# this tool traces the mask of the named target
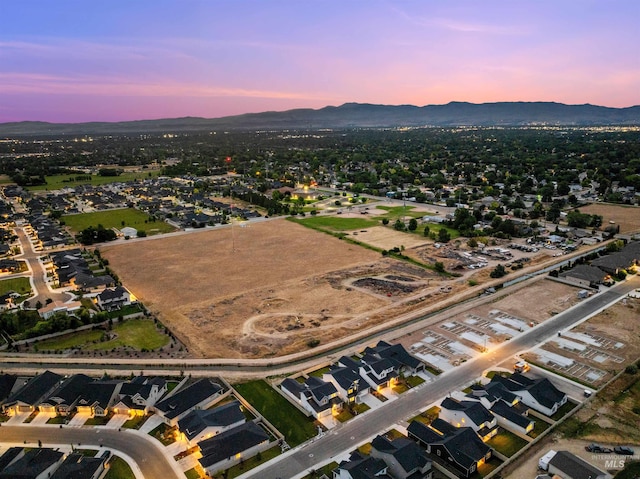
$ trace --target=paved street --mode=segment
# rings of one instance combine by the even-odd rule
[[[358,417],[331,430],[325,436],[281,456],[264,467],[255,469],[241,477],[245,478],[275,479],[280,478],[293,478],[347,451],[355,449],[360,443],[365,442],[394,424],[416,415],[423,409],[450,393],[466,386],[485,371],[522,351],[530,348],[585,318],[640,286],[640,277],[635,276],[627,281],[599,294],[552,318],[490,351],[473,359],[442,375],[432,382],[413,389],[394,401],[388,401],[378,408]]]
[[[179,466],[173,459],[164,454],[160,443],[142,433],[126,430],[121,431],[103,428],[81,428],[32,426],[28,425],[10,426],[5,423],[0,428],[0,441],[4,443],[25,444],[32,447],[42,440],[42,446],[66,444],[77,446],[86,445],[103,446],[116,451],[120,451],[132,458],[139,467],[145,479],[184,479],[184,475],[181,471]]]

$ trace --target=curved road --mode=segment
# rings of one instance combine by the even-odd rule
[[[13,258],[26,261],[29,269],[29,273],[24,273],[14,276],[26,276],[31,278],[31,283],[33,290],[33,296],[28,300],[33,304],[39,301],[45,305],[47,298],[55,301],[64,302],[68,301],[71,297],[70,293],[52,291],[46,281],[46,272],[43,268],[39,258],[43,254],[35,251],[32,244],[23,228],[15,228],[16,233],[21,244],[22,253]]]
[[[416,415],[424,408],[444,397],[451,392],[467,386],[471,380],[482,375],[483,371],[495,366],[523,351],[531,348],[546,339],[588,317],[601,309],[625,296],[634,289],[640,287],[640,277],[636,276],[629,280],[605,291],[546,321],[516,337],[444,374],[440,375],[432,382],[413,389],[396,399],[385,402],[382,406],[350,421],[342,424],[328,432],[324,437],[319,438],[275,459],[263,467],[255,470],[243,477],[264,479],[291,478],[348,451],[355,449],[362,442],[368,440],[393,425]]]
[[[100,445],[113,450],[122,452],[134,460],[140,469],[145,479],[184,479],[184,474],[176,469],[176,462],[166,456],[154,439],[132,431],[100,428],[96,427],[84,428],[33,426],[26,425],[14,426],[1,425],[0,430],[0,442],[6,443],[25,444],[32,446],[42,440],[43,447],[48,445],[57,446],[64,444],[73,445],[77,447],[83,445]]]

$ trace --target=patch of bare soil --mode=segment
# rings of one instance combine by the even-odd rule
[[[233,229],[229,227],[177,236],[105,246],[101,250],[102,255],[131,291],[198,357],[264,357],[302,351],[319,342],[326,343],[383,322],[396,315],[438,298],[437,275],[431,271],[391,258],[383,258],[380,254],[292,223],[276,220]]]
[[[603,224],[602,229],[609,225],[612,220],[615,225],[619,225],[621,234],[640,230],[640,207],[636,206],[624,205],[600,204],[596,203],[579,208],[581,213],[596,215],[601,215],[603,218]]]

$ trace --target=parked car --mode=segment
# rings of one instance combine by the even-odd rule
[[[595,443],[592,443],[586,446],[585,447],[586,451],[596,453],[610,453],[614,451],[611,449]]]
[[[616,454],[625,455],[634,455],[634,451],[632,448],[625,446],[616,446],[615,448],[614,446],[614,451]]]

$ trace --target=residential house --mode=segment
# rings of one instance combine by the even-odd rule
[[[32,449],[22,449],[13,459],[13,460],[0,471],[0,479],[48,479],[64,459],[64,453],[48,448],[36,448]]]
[[[252,457],[258,453],[270,447],[269,436],[264,429],[254,422],[248,422],[239,426],[202,441],[198,444],[202,456],[198,461],[203,468],[209,475],[213,475],[219,471],[230,467]]]
[[[17,376],[8,374],[0,374],[0,405],[10,396],[16,384],[17,380]]]
[[[548,416],[551,416],[557,412],[560,407],[566,403],[568,399],[566,394],[555,387],[547,378],[531,379],[519,373],[516,373],[507,378],[497,375],[491,379],[491,383],[499,383],[503,385],[505,389],[519,396],[522,403],[532,409]]]
[[[99,479],[105,475],[107,471],[106,466],[106,462],[110,455],[109,451],[105,451],[97,457],[92,457],[76,452],[69,454],[55,471],[50,479]]]
[[[132,304],[131,293],[125,288],[121,286],[118,286],[114,288],[106,288],[95,296],[95,303],[104,311],[109,311],[118,310],[125,306]]]
[[[9,414],[16,414],[22,412],[33,412],[43,399],[47,397],[59,384],[63,377],[50,371],[45,372],[31,379],[27,383],[11,394],[3,405],[3,410]]]
[[[167,383],[165,379],[158,377],[149,377],[140,375],[134,378],[130,381],[122,384],[118,392],[116,402],[111,409],[115,414],[144,415],[167,391]]]
[[[214,382],[209,379],[201,379],[184,388],[155,404],[153,408],[157,414],[164,418],[165,422],[172,426],[176,426],[179,420],[186,416],[191,411],[197,409],[207,409],[224,393],[224,389],[219,384]]]
[[[375,458],[381,459],[388,465],[388,469],[391,476],[396,479],[431,479],[433,473],[432,468],[432,463],[425,450],[421,448],[413,441],[404,437],[397,438],[391,441],[383,436],[376,436],[371,443],[371,450],[370,455]]]
[[[286,378],[280,385],[282,391],[308,412],[314,419],[319,419],[340,412],[342,403],[338,391],[333,383],[325,381],[317,377],[309,376],[303,384],[291,378]]]
[[[577,456],[567,451],[556,451],[548,460],[548,466],[547,471],[550,476],[558,476],[567,479],[611,479],[611,475],[599,469]]]
[[[192,445],[210,437],[217,435],[245,423],[246,419],[242,411],[239,401],[235,400],[214,408],[206,410],[193,410],[178,422],[178,427],[190,445]]]
[[[93,379],[83,374],[75,374],[66,379],[45,399],[38,405],[39,411],[44,413],[55,414],[66,416],[75,410],[75,407],[81,396]]]
[[[53,316],[57,313],[72,314],[77,312],[84,307],[81,302],[77,301],[73,301],[64,303],[57,301],[52,301],[52,302],[44,306],[38,310],[38,314],[44,319],[48,319]]]
[[[118,381],[94,381],[88,384],[86,389],[81,394],[76,404],[77,413],[86,415],[103,417],[107,415],[109,408],[113,403],[121,386],[122,382]]]
[[[384,341],[379,341],[375,347],[369,347],[365,349],[365,354],[368,355],[375,356],[381,359],[388,359],[393,361],[398,371],[404,375],[414,375],[421,371],[425,371],[425,364],[416,357],[412,355],[400,344],[394,344],[392,345]]]
[[[593,260],[591,264],[612,275],[617,275],[621,269],[627,270],[632,268],[640,263],[640,242],[635,241],[628,244],[619,252],[611,253]]]
[[[439,418],[450,423],[456,427],[471,427],[478,435],[485,442],[497,434],[498,430],[497,420],[480,402],[474,401],[460,401],[451,397],[447,397],[440,403],[440,409]]]
[[[394,479],[388,473],[388,467],[384,460],[362,454],[356,451],[350,455],[349,460],[340,462],[337,468],[333,470],[333,479]]]
[[[520,397],[509,391],[501,383],[492,383],[485,385],[473,385],[470,392],[466,397],[470,400],[480,401],[497,419],[498,425],[512,431],[518,432],[522,434],[526,434],[533,430],[535,423],[528,416],[529,408],[520,402]]]
[[[473,475],[482,464],[492,457],[492,449],[483,442],[472,428],[468,427],[458,428],[439,418],[433,421],[429,426],[414,420],[407,429],[408,435],[426,448],[427,452],[440,463],[454,469],[459,476],[467,478]]]
[[[330,382],[335,386],[342,401],[349,404],[354,403],[358,404],[362,402],[365,397],[370,393],[370,386],[361,376],[358,371],[358,367],[346,366],[341,362],[336,365],[332,366],[328,372],[324,373],[322,379],[326,382]]]
[[[605,271],[595,266],[581,264],[575,266],[568,271],[563,272],[559,274],[559,277],[584,287],[590,287],[595,288],[604,282],[608,275]]]

